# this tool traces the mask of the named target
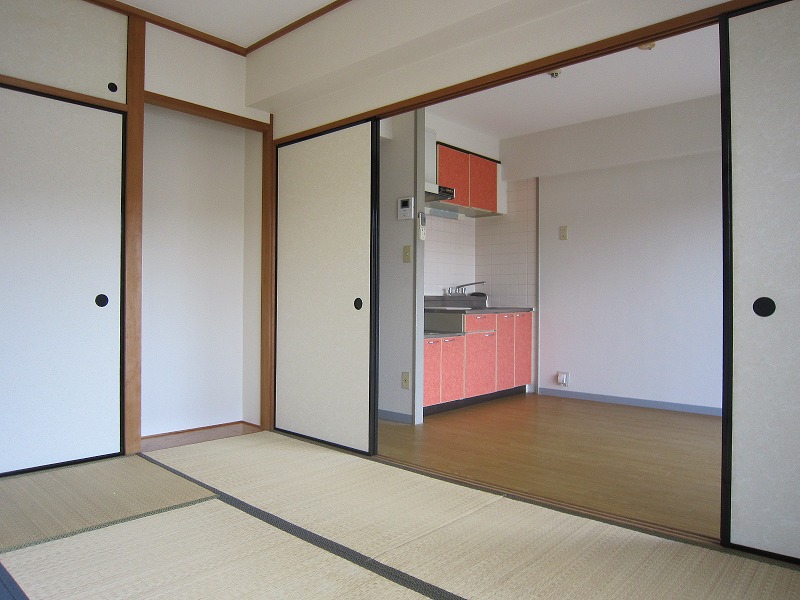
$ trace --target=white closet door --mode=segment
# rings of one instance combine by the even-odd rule
[[[365,123],[278,148],[278,205],[276,387],[276,428],[365,452],[371,451],[372,427],[370,392],[371,336],[371,314],[373,309],[371,293],[372,199],[372,124]]]
[[[0,473],[118,453],[121,449],[120,373],[122,119],[122,115],[7,89],[0,89],[0,276],[2,280],[0,302]]]
[[[800,398],[800,232],[800,80],[800,1],[796,0],[732,17],[729,21],[731,116],[731,176],[733,275],[733,356],[731,408],[731,543],[800,559]]]

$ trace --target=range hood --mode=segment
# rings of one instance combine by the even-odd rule
[[[447,187],[426,181],[425,184],[425,198],[426,202],[432,201],[451,200],[455,198],[455,192],[454,188]]]

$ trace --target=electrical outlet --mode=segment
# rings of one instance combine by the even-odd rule
[[[569,377],[570,373],[563,371],[557,371],[557,383],[563,387],[568,387],[569,381]]]
[[[404,389],[410,389],[410,373],[408,372],[402,372],[401,377],[401,388]]]
[[[403,262],[406,263],[410,263],[411,261],[411,247],[410,245],[407,245],[403,246]]]
[[[568,240],[568,227],[566,226],[560,226],[559,229],[559,240]]]

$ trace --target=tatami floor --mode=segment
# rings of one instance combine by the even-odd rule
[[[13,476],[0,479],[0,598],[70,600],[97,598],[177,599],[220,598],[408,598],[530,600],[627,600],[634,597],[658,600],[781,600],[800,597],[800,568],[701,543],[687,543],[554,510],[512,496],[462,486],[284,434],[260,432]]]
[[[423,425],[415,426],[380,420],[378,440],[379,454],[401,463],[589,513],[649,526],[653,529],[714,540],[719,540],[721,461],[721,417],[527,394],[512,396],[426,417]]]

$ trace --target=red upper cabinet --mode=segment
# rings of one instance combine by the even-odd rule
[[[514,314],[515,328],[515,373],[514,382],[515,386],[526,385],[532,383],[532,312],[518,312]]]
[[[442,145],[437,145],[438,175],[438,185],[455,189],[455,199],[447,202],[466,207],[470,207],[470,155],[450,147]]]
[[[496,214],[498,205],[498,162],[442,144],[437,144],[438,178],[438,185],[454,188],[456,192],[454,200],[445,202],[477,210],[465,213],[469,216],[482,216],[481,210]]]
[[[469,156],[470,174],[470,207],[497,213],[497,163],[482,157],[470,154]]]

